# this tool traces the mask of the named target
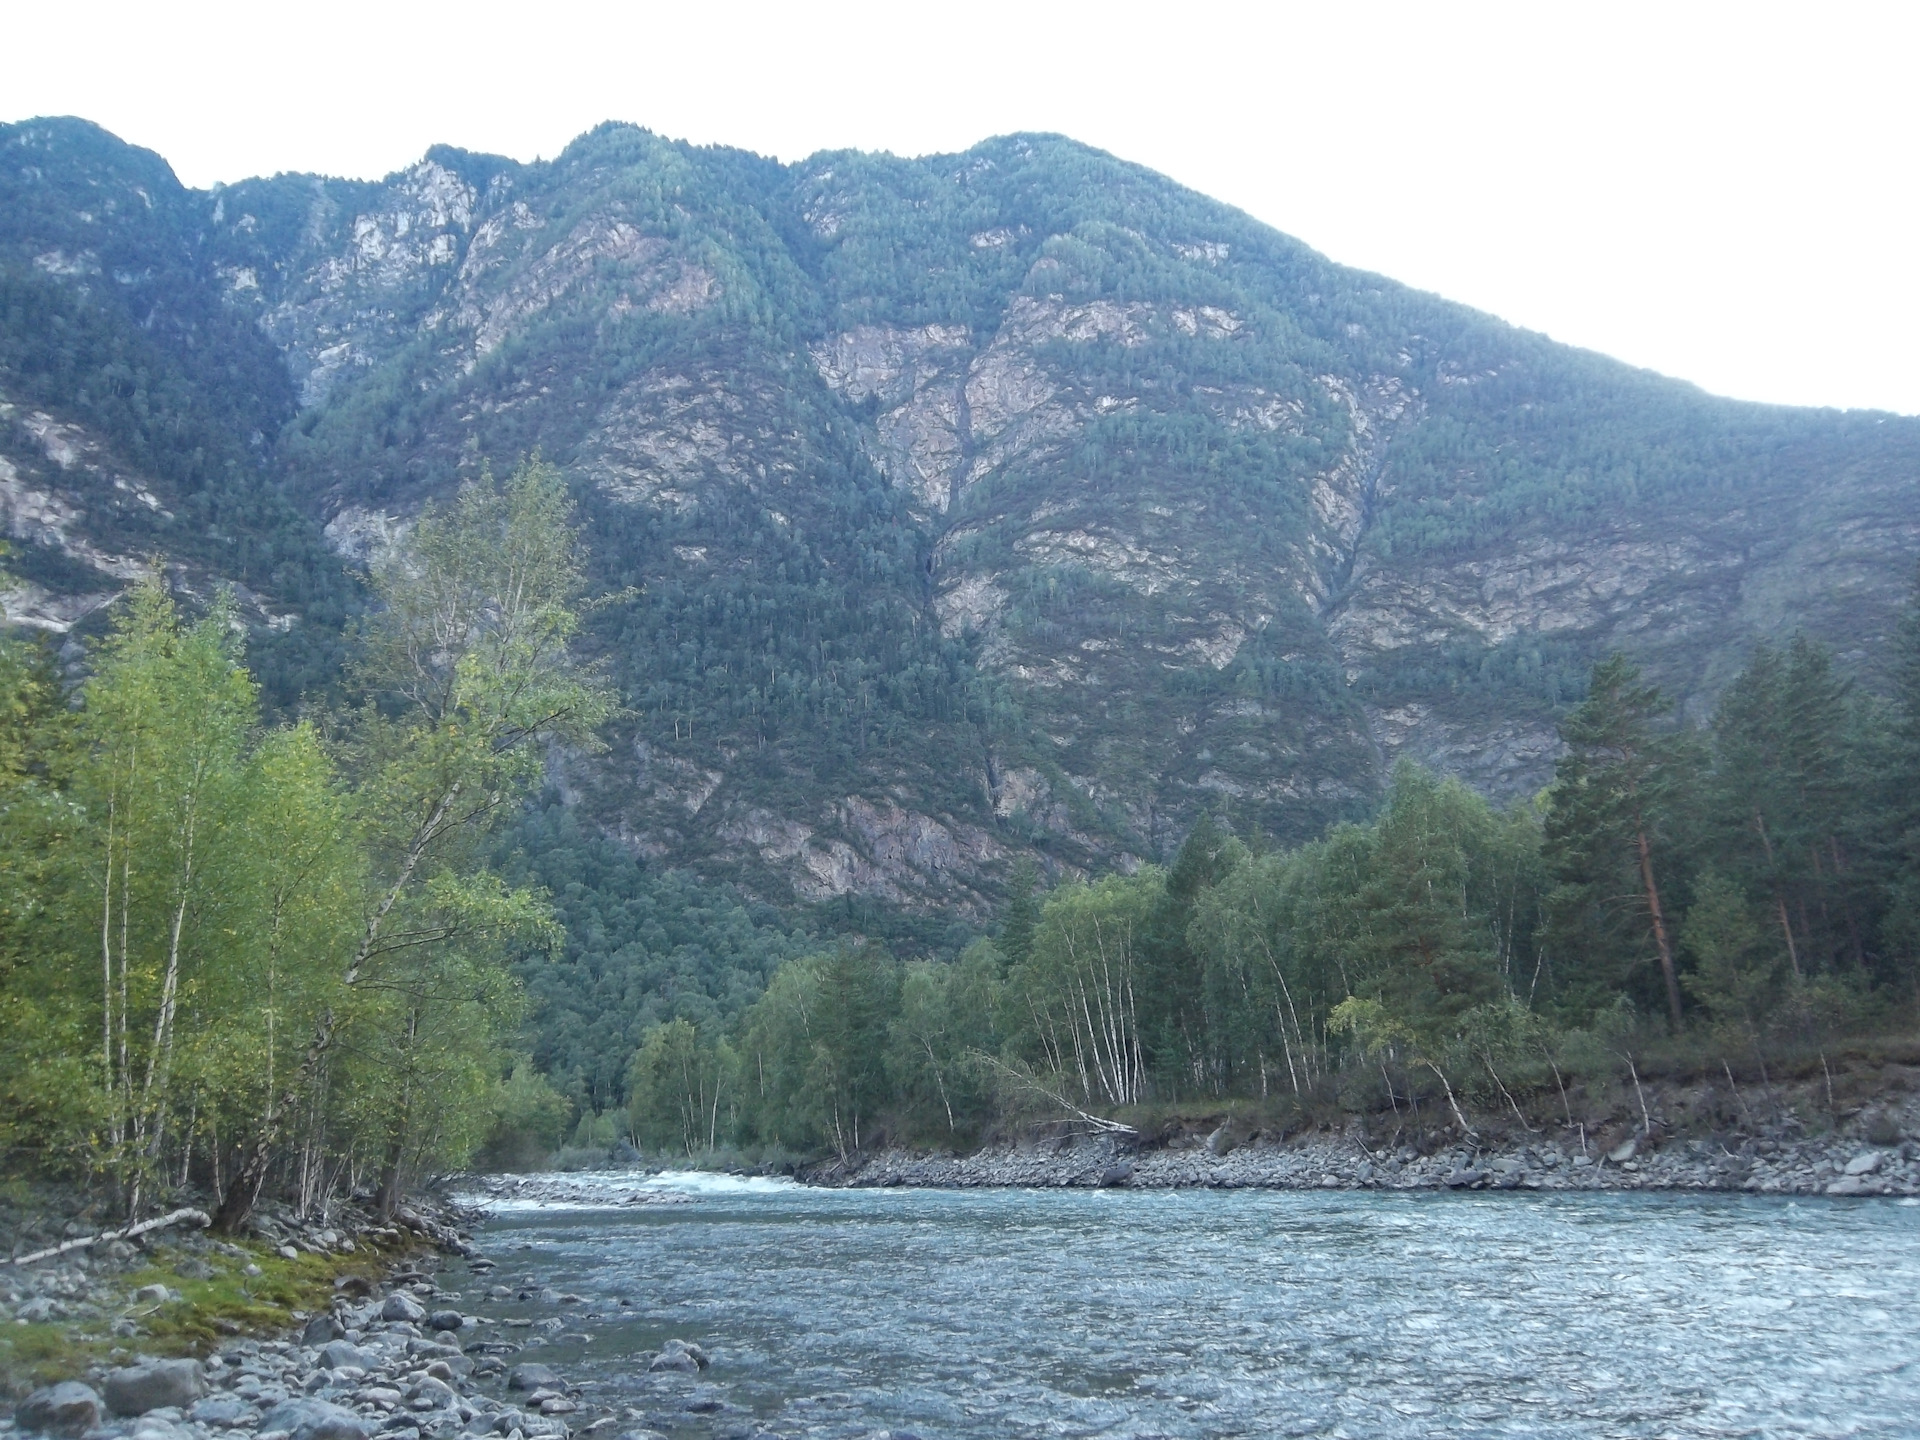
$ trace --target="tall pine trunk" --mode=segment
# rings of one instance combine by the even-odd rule
[[[1652,867],[1650,843],[1645,829],[1641,828],[1635,833],[1639,865],[1653,928],[1673,1026],[1677,1032],[1682,1026],[1681,1000],[1672,948],[1659,891]]]

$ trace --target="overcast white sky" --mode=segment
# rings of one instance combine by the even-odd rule
[[[827,147],[946,152],[1013,129],[1064,131],[1241,207],[1333,257],[1486,309],[1507,319],[1740,398],[1920,412],[1920,7],[1912,4],[1374,4],[872,3],[380,4],[64,3],[7,6],[0,117],[78,113],[162,154],[194,186],[286,169],[374,177],[405,165],[437,140],[531,160],[605,118],[629,120],[670,136],[732,144],[793,159]]]

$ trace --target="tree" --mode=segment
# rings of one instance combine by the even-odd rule
[[[680,1149],[689,1157],[718,1146],[723,1092],[732,1089],[731,1050],[704,1041],[694,1026],[683,1018],[652,1027],[634,1059],[629,1084],[629,1111],[635,1140],[647,1150]]]
[[[1030,952],[1042,902],[1038,893],[1038,870],[1031,858],[1023,855],[1015,862],[1002,921],[999,951],[1010,965],[1016,965],[1025,960]]]
[[[1330,944],[1320,902],[1330,868],[1329,855],[1338,843],[1360,837],[1359,827],[1346,826],[1335,840],[1308,846],[1290,854],[1243,855],[1237,865],[1197,899],[1188,937],[1205,967],[1210,1042],[1232,1074],[1256,1073],[1260,1095],[1268,1095],[1271,1073],[1283,1065],[1290,1092],[1299,1097],[1317,1082],[1324,1064],[1323,1018],[1347,989],[1335,959],[1346,947]],[[1336,908],[1342,915],[1352,914],[1344,894]]]
[[[183,625],[157,573],[136,585],[103,648],[85,691],[73,793],[99,823],[92,831],[98,847],[84,860],[96,920],[100,986],[100,1070],[110,1163],[129,1187],[129,1208],[137,1207],[142,1179],[160,1155],[170,1122],[184,988],[232,960],[233,866],[245,860],[229,843],[234,815],[243,807],[245,753],[257,710],[253,682],[240,662],[229,611],[223,604],[194,626]]]
[[[952,963],[916,962],[904,967],[897,1011],[889,1026],[888,1074],[892,1092],[905,1123],[919,1134],[941,1134],[950,1142],[984,1120],[991,1089],[981,1083],[983,1058],[999,1050],[996,1022],[1003,962],[992,941],[976,940]]]
[[[1143,871],[1139,878],[1112,876],[1090,884],[1076,883],[1055,889],[1045,905],[1029,959],[1009,973],[1007,1002],[1016,1028],[1016,1044],[1054,1081],[1087,1105],[1130,1105],[1145,1099],[1148,1079],[1144,1038],[1140,1026],[1141,933],[1164,882],[1159,871]]]
[[[1919,573],[1895,634],[1892,673],[1893,724],[1889,758],[1891,771],[1881,785],[1881,802],[1887,812],[1884,822],[1892,863],[1886,917],[1881,925],[1889,946],[1906,957],[1908,983],[1920,983],[1920,892],[1920,577]]]
[[[1642,684],[1637,667],[1617,653],[1595,665],[1587,699],[1564,720],[1560,734],[1566,750],[1557,766],[1544,830],[1549,868],[1556,885],[1549,901],[1551,937],[1561,953],[1582,961],[1584,988],[1589,997],[1624,980],[1649,939],[1657,959],[1665,1004],[1673,1027],[1682,1025],[1681,996],[1661,876],[1678,787],[1672,744],[1654,728],[1668,706],[1656,688]]]
[[[900,978],[897,967],[879,946],[853,945],[792,961],[780,970],[746,1017],[740,1060],[751,1122],[761,1139],[789,1145],[829,1144],[844,1162],[857,1151],[889,1098],[886,1058],[889,1025],[899,1010]]]
[[[380,605],[362,637],[353,674],[365,699],[345,749],[359,804],[356,827],[371,861],[363,923],[353,948],[337,962],[340,988],[356,992],[400,963],[414,972],[408,984],[419,997],[445,993],[419,969],[499,938],[550,928],[543,903],[529,891],[505,891],[484,869],[482,843],[538,783],[550,746],[591,747],[613,707],[604,683],[574,660],[569,645],[578,630],[582,564],[564,481],[556,470],[535,460],[499,484],[489,475],[462,488],[449,507],[426,510],[405,549],[381,562],[372,578]],[[215,1225],[228,1232],[245,1223],[263,1183],[284,1118],[315,1079],[335,1041],[343,1013],[329,1007],[315,1025],[293,1085],[259,1115],[242,1163],[223,1197]],[[395,1016],[402,1049],[435,1032],[416,1013]],[[389,1169],[396,1177],[405,1141],[389,1139]]]
[[[1244,847],[1209,815],[1201,815],[1183,842],[1139,934],[1140,963],[1137,994],[1142,1042],[1149,1070],[1176,1085],[1216,1089],[1229,1080],[1225,1059],[1208,1045],[1207,1003],[1221,1004],[1221,997],[1207,995],[1203,962],[1189,943],[1188,932],[1198,900],[1244,855]]]
[[[1441,779],[1404,759],[1396,767],[1386,809],[1378,822],[1364,882],[1356,899],[1363,931],[1352,964],[1353,993],[1381,1000],[1402,1024],[1421,1034],[1445,1030],[1463,1013],[1494,998],[1501,990],[1501,974],[1490,928],[1481,923],[1485,913],[1473,894],[1475,849],[1485,850],[1494,826],[1486,804],[1457,781]]]
[[[476,1163],[503,1170],[537,1169],[563,1141],[573,1106],[524,1056],[515,1059],[509,1074],[494,1088],[490,1103],[490,1132]]]
[[[1840,963],[1865,963],[1862,909],[1871,902],[1862,892],[1855,835],[1866,803],[1857,793],[1846,750],[1849,728],[1847,693],[1824,650],[1798,636],[1784,652],[1762,643],[1721,699],[1713,723],[1714,772],[1706,804],[1717,861],[1742,888],[1765,898],[1794,974],[1802,978]]]
[[[29,1150],[44,1162],[89,1153],[101,1118],[104,1083],[98,1068],[98,988],[67,923],[78,878],[72,852],[86,829],[87,818],[65,790],[71,770],[76,716],[64,703],[48,646],[38,642],[0,634],[0,1156]]]
[[[1759,1051],[1763,1029],[1776,1018],[1781,988],[1778,951],[1767,948],[1746,895],[1730,880],[1712,871],[1703,875],[1681,928],[1681,939],[1696,963],[1686,978],[1687,987],[1717,1024],[1739,1035]]]

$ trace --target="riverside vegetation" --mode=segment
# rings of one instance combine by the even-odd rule
[[[501,484],[486,478],[420,520],[405,557],[374,571],[375,612],[353,637],[352,703],[290,723],[263,726],[229,601],[216,598],[198,618],[184,617],[157,575],[133,590],[70,696],[44,650],[8,641],[0,660],[0,1143],[10,1166],[104,1184],[132,1216],[178,1188],[212,1194],[216,1230],[240,1234],[270,1179],[309,1214],[356,1192],[390,1215],[418,1174],[465,1160],[481,1140],[564,1102],[513,1061],[522,1012],[507,956],[554,943],[559,932],[541,892],[503,882],[486,864],[490,834],[516,816],[552,745],[589,747],[612,706],[599,679],[570,658],[580,568],[568,497],[553,470],[530,463]]]
[[[537,1164],[569,1130],[580,1145],[772,1162],[900,1144],[965,1151],[1042,1125],[1129,1135],[1231,1114],[1237,1133],[1293,1134],[1346,1114],[1391,1116],[1395,1134],[1431,1146],[1555,1108],[1582,1135],[1630,1079],[1651,1137],[1643,1080],[1725,1076],[1694,1122],[1710,1131],[1833,1123],[1871,1064],[1904,1059],[1920,951],[1920,606],[1908,605],[1883,696],[1854,692],[1814,642],[1757,646],[1705,727],[1685,726],[1625,658],[1606,658],[1561,726],[1565,748],[1549,790],[1500,810],[1463,785],[1402,761],[1378,815],[1292,849],[1270,849],[1203,818],[1168,865],[1039,888],[1031,868],[1017,875],[998,928],[949,959],[899,960],[871,938],[816,939],[738,901],[679,907],[680,951],[739,956],[721,986],[663,973],[636,993],[600,997],[610,1023],[571,1030],[573,1063],[622,1082],[616,1104],[575,1107],[521,1047],[553,1048],[553,1003],[526,1029],[521,977],[593,973],[575,954],[555,963],[568,907],[618,894],[615,856],[593,886],[541,874],[516,842],[549,811],[521,818],[555,748],[590,749],[614,705],[597,672],[572,658],[583,563],[561,477],[536,461],[425,513],[406,546],[375,568],[370,616],[353,636],[352,705],[263,726],[225,602],[188,621],[156,579],[135,590],[69,700],[44,652],[10,644],[5,747],[4,1133],[12,1157],[106,1181],[131,1213],[184,1186],[217,1196],[217,1228],[238,1232],[271,1176],[306,1214],[358,1192],[389,1213],[413,1177],[483,1159]],[[1793,1087],[1810,1072],[1823,1078],[1821,1115]],[[661,915],[624,919],[659,943]]]
[[[1875,1096],[1911,1063],[1920,931],[1920,605],[1910,605],[1899,635],[1892,697],[1853,694],[1816,644],[1759,645],[1705,727],[1684,726],[1624,657],[1605,659],[1560,727],[1565,747],[1549,790],[1501,810],[1461,784],[1402,761],[1378,816],[1291,850],[1264,849],[1203,818],[1170,866],[1067,883],[1042,896],[1021,876],[995,939],[977,939],[954,960],[899,963],[875,944],[846,942],[787,963],[731,1024],[676,1018],[650,1029],[633,1060],[623,1132],[641,1148],[693,1157],[730,1147],[834,1154],[840,1175],[858,1170],[861,1152],[893,1144],[965,1151],[1038,1124],[1110,1135],[1176,1137],[1198,1116],[1222,1145],[1316,1129],[1351,1114],[1422,1150],[1563,1116],[1568,1148],[1637,1103],[1640,1144],[1658,1138],[1646,1086],[1667,1081],[1661,1130],[1796,1137],[1851,1117],[1876,1144],[1900,1140],[1899,1096]]]

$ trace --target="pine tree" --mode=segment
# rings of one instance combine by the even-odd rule
[[[1883,778],[1879,799],[1889,812],[1884,823],[1890,839],[1892,872],[1888,887],[1888,908],[1882,929],[1890,948],[1903,958],[1911,977],[1920,958],[1920,578],[1917,574],[1914,589],[1896,631],[1892,669],[1894,716],[1890,753],[1891,773]]]
[[[1398,1022],[1414,1033],[1443,1030],[1465,1012],[1496,997],[1501,985],[1491,932],[1480,924],[1471,904],[1469,844],[1474,821],[1488,819],[1486,806],[1456,781],[1444,780],[1404,758],[1396,764],[1387,808],[1378,822],[1367,875],[1356,901],[1365,937],[1354,958],[1365,979],[1357,979],[1356,990],[1381,1001]]]
[[[1825,650],[1798,636],[1784,652],[1762,643],[1720,700],[1712,728],[1715,769],[1704,799],[1705,828],[1718,864],[1740,888],[1761,901],[1796,978],[1846,963],[1857,966],[1866,961],[1863,917],[1871,908],[1855,837],[1863,809],[1857,774],[1848,759],[1850,716],[1847,690]]]
[[[1587,698],[1560,726],[1566,751],[1558,764],[1545,831],[1550,870],[1556,885],[1549,902],[1551,940],[1563,955],[1580,958],[1588,993],[1610,991],[1625,979],[1650,942],[1659,967],[1664,1001],[1676,1030],[1682,1023],[1681,998],[1664,886],[1677,780],[1674,745],[1655,728],[1670,707],[1657,688],[1643,684],[1637,667],[1617,653],[1594,667]]]
[[[1198,898],[1229,871],[1244,847],[1210,815],[1203,814],[1191,829],[1167,873],[1165,886],[1143,928],[1140,939],[1139,1024],[1149,1068],[1177,1082],[1219,1085],[1227,1080],[1224,1055],[1210,1041],[1202,959],[1189,944],[1187,934]]]
[[[1038,870],[1031,858],[1022,856],[1015,864],[1009,886],[1007,903],[1003,916],[998,948],[1010,968],[1023,963],[1031,953],[1034,933],[1039,917],[1041,905],[1038,893]]]

